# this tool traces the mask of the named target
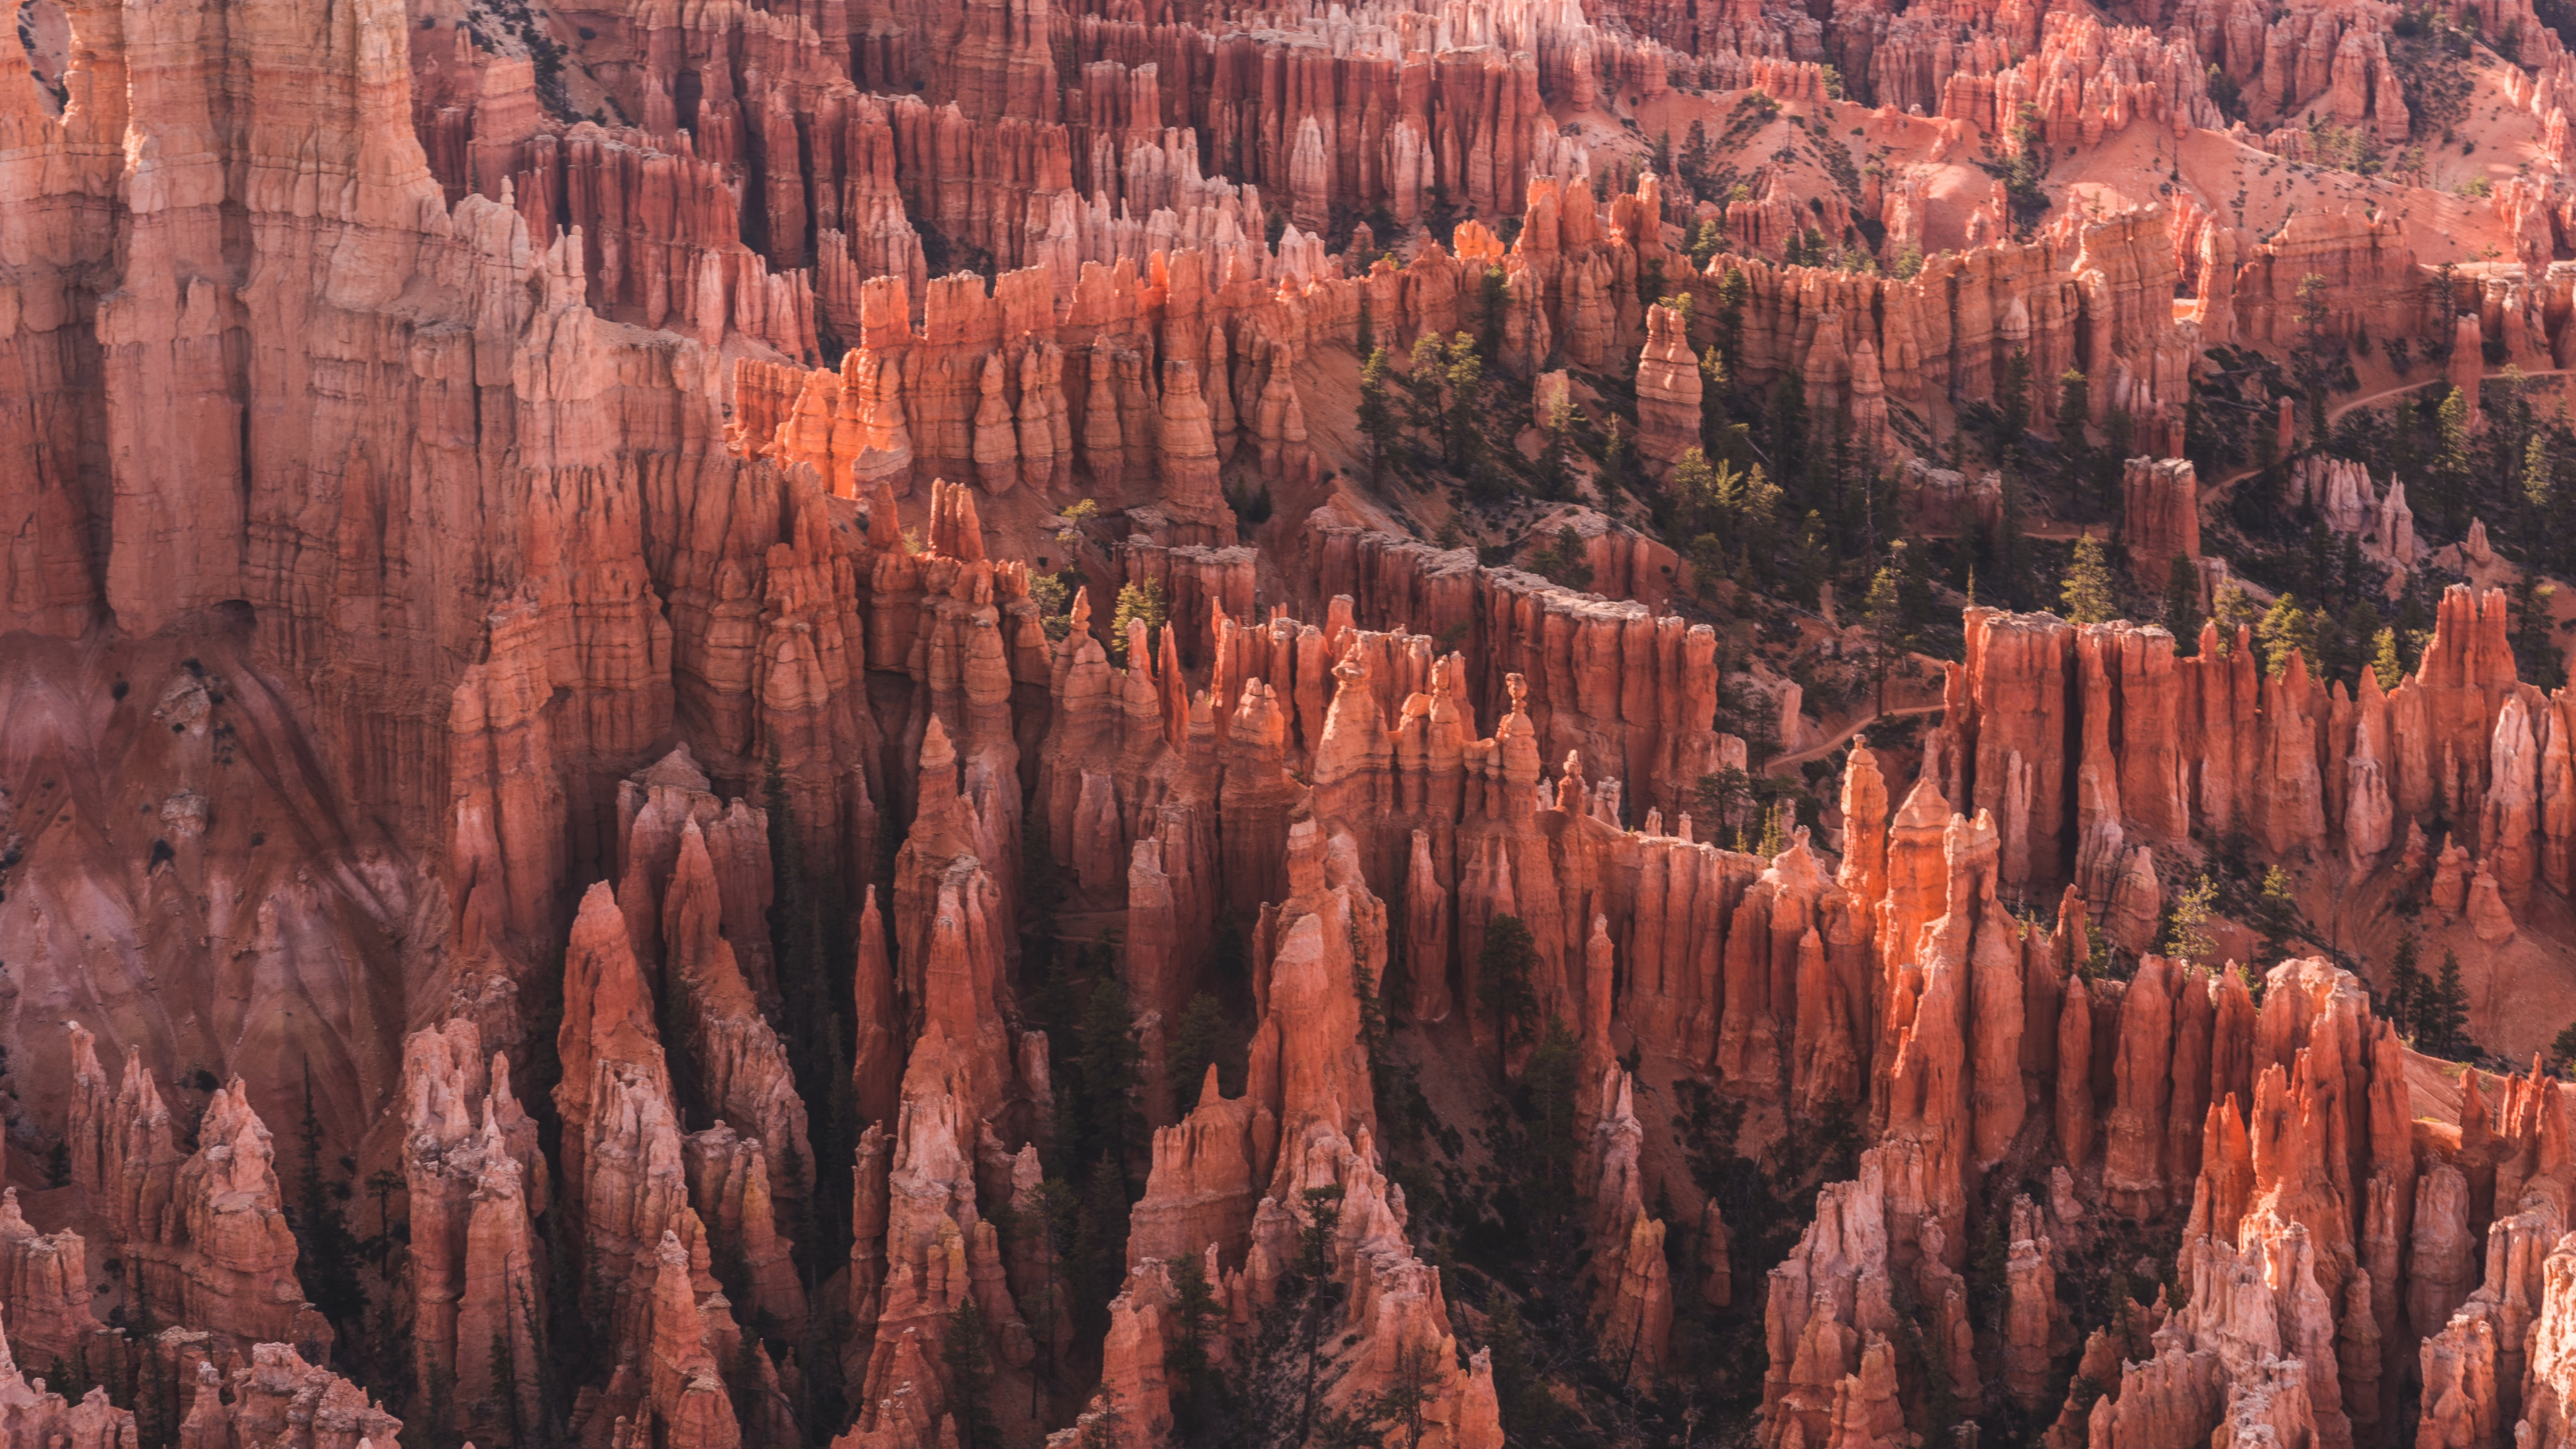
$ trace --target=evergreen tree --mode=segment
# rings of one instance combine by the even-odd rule
[[[2524,451],[2522,474],[2522,490],[2525,502],[2535,515],[2545,515],[2548,510],[2554,482],[2554,471],[2549,454],[2546,433],[2534,431]]]
[[[1542,451],[1536,465],[1539,498],[1550,501],[1561,501],[1574,496],[1570,464],[1573,451],[1572,431],[1574,414],[1569,397],[1561,393],[1551,401]]]
[[[2563,1077],[2576,1070],[2576,1023],[2572,1023],[2553,1038],[2549,1053],[2551,1069]]]
[[[1630,447],[1622,430],[1619,417],[1614,413],[1609,420],[1609,427],[1602,458],[1596,477],[1597,490],[1604,504],[1609,504],[1613,493],[1628,486]]]
[[[1582,1199],[1575,1170],[1580,1150],[1576,1118],[1577,1087],[1581,1073],[1579,1044],[1563,1020],[1551,1015],[1544,1038],[1532,1054],[1522,1079],[1524,1133],[1517,1153],[1523,1205],[1530,1212],[1539,1241],[1545,1241],[1578,1210]]]
[[[1225,1393],[1224,1378],[1212,1366],[1208,1345],[1225,1324],[1224,1308],[1209,1283],[1199,1254],[1184,1253],[1175,1265],[1164,1368],[1171,1392],[1175,1434],[1182,1443],[1198,1443],[1218,1416]]]
[[[2089,419],[2089,381],[2080,369],[2070,367],[2058,378],[2059,396],[2057,419],[2060,436],[2080,448],[2085,440],[2084,429]]]
[[[2382,628],[2375,634],[2371,667],[2383,692],[2395,689],[2405,676],[2406,671],[2399,657],[2396,632],[2393,628]]]
[[[1794,478],[1802,469],[1805,459],[1809,432],[1803,385],[1796,375],[1785,372],[1773,385],[1766,414],[1766,436],[1769,454],[1775,468],[1780,474]]]
[[[1831,572],[1832,562],[1828,530],[1820,513],[1811,509],[1801,522],[1798,535],[1793,545],[1791,585],[1794,595],[1804,607],[1813,608],[1818,605],[1821,587]]]
[[[1530,568],[1556,584],[1579,591],[1588,589],[1593,581],[1594,570],[1589,563],[1585,546],[1573,528],[1568,525],[1560,528],[1553,543],[1532,553],[1526,560]]]
[[[1909,635],[1917,638],[1933,619],[1935,600],[1924,550],[1913,547],[1906,540],[1899,540],[1890,547],[1890,559],[1898,565],[1898,594],[1903,624]]]
[[[1361,291],[1356,330],[1355,353],[1364,359],[1373,356],[1378,350],[1374,334],[1373,310],[1368,290],[1363,287]]]
[[[2018,453],[2031,419],[2032,365],[2026,349],[2016,347],[2008,358],[1999,399],[2002,416],[2002,433],[1997,443],[2003,453]]]
[[[946,1316],[940,1359],[947,1378],[946,1413],[956,1432],[958,1449],[1001,1449],[1003,1442],[993,1391],[992,1337],[982,1310],[971,1294]]]
[[[2392,958],[2386,1014],[2394,1029],[2402,1036],[2421,1039],[2423,1014],[2429,998],[2430,983],[2420,968],[2418,943],[2413,931],[2402,933]]]
[[[1426,1409],[1436,1402],[1440,1366],[1431,1348],[1416,1343],[1399,1351],[1390,1385],[1371,1401],[1370,1418],[1392,1425],[1401,1440],[1401,1449],[1418,1449],[1426,1427]],[[1694,120],[1693,131],[1697,135],[1701,124]]]
[[[2076,623],[2105,623],[2118,616],[2119,611],[2115,584],[2100,541],[2088,533],[2076,541],[2071,569],[2061,583],[2060,592],[2069,620]]]
[[[2216,911],[2216,889],[2204,873],[2176,899],[2168,914],[2165,944],[2166,955],[2188,962],[2207,961],[2215,952],[2215,945],[2208,932],[2208,922]]]
[[[2178,554],[2171,560],[2163,605],[2163,623],[2175,637],[2177,654],[2187,654],[2195,649],[2202,622],[2198,601],[2198,571],[2187,555]]]
[[[2437,449],[2433,475],[2445,527],[2455,531],[2464,528],[2468,493],[2472,471],[2467,394],[2454,387],[2444,399],[2436,415]]]
[[[1298,1328],[1305,1368],[1300,1425],[1295,1443],[1305,1443],[1311,1436],[1320,1387],[1318,1373],[1325,1322],[1340,1298],[1330,1277],[1344,1190],[1339,1184],[1304,1189],[1302,1196],[1307,1214],[1299,1229],[1299,1251],[1292,1274],[1300,1302]]]
[[[1126,1275],[1124,1257],[1130,1206],[1122,1165],[1105,1155],[1092,1162],[1076,1213],[1071,1252],[1067,1255],[1076,1329],[1088,1337],[1106,1332],[1109,1304],[1122,1287]]]
[[[2231,583],[2220,588],[2216,595],[2214,617],[2219,626],[2220,653],[2224,655],[2235,646],[2240,628],[2249,629],[2261,622],[2264,615],[2241,586]]]
[[[1360,376],[1360,391],[1356,422],[1363,438],[1370,483],[1374,486],[1381,482],[1387,458],[1399,447],[1400,427],[1389,394],[1388,383],[1389,359],[1384,347],[1369,351]]]
[[[1676,161],[1679,175],[1690,184],[1697,199],[1706,200],[1713,199],[1705,194],[1711,182],[1710,174],[1713,164],[1713,148],[1703,121],[1695,118],[1690,126]]]
[[[1127,653],[1131,622],[1142,622],[1146,628],[1146,648],[1154,649],[1157,635],[1167,620],[1167,607],[1163,587],[1158,579],[1148,578],[1140,582],[1121,586],[1116,598],[1108,632],[1107,651],[1114,662],[1123,668],[1128,666]]]
[[[1075,1148],[1083,1160],[1097,1158],[1121,1165],[1147,1141],[1143,1118],[1136,1097],[1143,1083],[1143,1053],[1134,1036],[1134,1019],[1123,986],[1114,971],[1102,971],[1095,981],[1075,1033],[1077,1048],[1074,1108]]]
[[[298,1276],[315,1307],[342,1333],[362,1322],[368,1300],[358,1272],[358,1246],[338,1202],[351,1192],[346,1183],[330,1184],[323,1169],[324,1134],[315,1107],[309,1063],[303,1077],[303,1109],[298,1133],[303,1152],[297,1175],[297,1204],[288,1217],[298,1244]]]
[[[1454,336],[1447,352],[1444,376],[1448,391],[1446,461],[1451,469],[1476,489],[1489,482],[1485,465],[1487,414],[1484,397],[1483,360],[1469,336],[1462,331]]]
[[[2296,930],[2299,914],[2290,880],[2285,870],[2275,863],[2266,872],[2255,907],[2256,918],[2263,928],[2257,955],[2262,960],[2271,960],[2284,954],[2288,939]]]
[[[1534,972],[1539,960],[1533,936],[1526,924],[1516,915],[1495,915],[1486,925],[1485,939],[1477,958],[1477,1002],[1496,1035],[1499,1054],[1506,1063],[1512,1051],[1530,1041],[1536,1032],[1538,1004],[1534,987]]]
[[[1447,367],[1443,342],[1434,331],[1426,330],[1415,339],[1405,380],[1410,426],[1444,441],[1448,432],[1444,401]]]
[[[1080,1416],[1076,1449],[1128,1449],[1125,1427],[1125,1417],[1116,1389],[1104,1386],[1099,1393],[1097,1406]]]
[[[1510,304],[1508,278],[1500,265],[1489,265],[1480,280],[1479,295],[1479,332],[1471,346],[1485,358],[1498,360]],[[1454,359],[1456,343],[1467,343],[1466,335],[1461,332],[1453,344],[1452,355]]]
[[[2512,642],[2519,678],[2546,692],[2565,683],[2564,657],[2557,643],[2554,614],[2549,606],[2555,587],[2540,581],[2536,569],[2526,569],[2512,587],[2511,595],[2515,624]]]
[[[1863,605],[1863,624],[1871,642],[1872,670],[1878,692],[1877,707],[1884,711],[1884,681],[1893,659],[1904,651],[1908,632],[1904,623],[1901,598],[1899,565],[1892,563],[1881,567],[1873,577]]]
[[[1218,1066],[1221,1080],[1230,1068],[1237,1066],[1224,1012],[1215,997],[1203,991],[1195,993],[1173,1033],[1168,1051],[1169,1077],[1180,1113],[1187,1114],[1198,1099],[1209,1067]]]
[[[1780,802],[1765,812],[1763,831],[1756,849],[1759,854],[1766,858],[1776,858],[1787,848],[1787,834],[1782,822],[1788,802]]]
[[[1730,382],[1727,362],[1716,343],[1711,342],[1698,360],[1702,378],[1701,439],[1703,448],[1715,456],[1722,453],[1721,441],[1731,422],[1731,411],[1728,405]]]
[[[1730,264],[1720,279],[1717,291],[1717,330],[1715,345],[1719,351],[1721,364],[1730,375],[1740,370],[1742,313],[1749,297],[1749,282],[1740,267]]]
[[[2024,490],[2018,470],[2003,475],[1997,533],[1992,543],[1999,597],[2011,608],[2024,608],[2033,602],[2033,564],[2025,524]]]
[[[2431,996],[2432,1008],[2422,1021],[2420,1035],[2424,1044],[2423,1049],[2434,1054],[2454,1059],[2470,1056],[2478,1050],[2468,1034],[2469,1002],[2456,952],[2446,950],[2439,976]]]
[[[2122,484],[2125,460],[2133,454],[2136,442],[2134,418],[2124,409],[2114,406],[2107,411],[2105,425],[2106,445],[2092,454],[2094,473],[2093,485],[2098,506],[2108,515],[2122,508]]]
[[[2293,653],[2302,656],[2312,673],[2317,669],[2318,639],[2315,619],[2298,601],[2295,595],[2284,592],[2264,615],[2256,630],[2256,638],[2262,650],[2266,672],[2276,674],[2284,672]]]
[[[517,1444],[523,1441],[522,1427],[519,1422],[517,1385],[518,1375],[514,1345],[506,1328],[495,1328],[488,1353],[489,1381],[493,1385],[501,1417],[501,1443]],[[757,1341],[746,1337],[746,1345]]]

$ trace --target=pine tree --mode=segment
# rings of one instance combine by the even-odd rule
[[[2436,416],[2437,450],[2433,474],[2446,528],[2457,530],[2465,526],[2466,503],[2472,468],[2467,396],[2463,391],[2453,388],[2440,405]]]
[[[2440,973],[2432,994],[2433,1009],[2422,1025],[2422,1035],[2428,1044],[2425,1049],[2441,1056],[2457,1059],[2472,1055],[2477,1050],[2468,1033],[2469,1003],[2456,952],[2446,950]]]
[[[2165,627],[2175,636],[2177,654],[2187,654],[2195,649],[2202,622],[2198,601],[2198,585],[2197,570],[2187,555],[2176,554],[2170,564],[2163,609]]]
[[[1304,1392],[1299,1431],[1294,1442],[1303,1444],[1311,1438],[1319,1388],[1318,1373],[1325,1320],[1340,1297],[1330,1287],[1332,1259],[1341,1212],[1342,1185],[1307,1188],[1302,1194],[1307,1216],[1299,1231],[1300,1250],[1293,1269],[1301,1297],[1299,1321],[1304,1363]]]
[[[1713,150],[1704,121],[1695,118],[1690,126],[1676,162],[1680,176],[1691,184],[1695,194],[1704,192],[1710,181],[1710,171],[1713,164]],[[1707,200],[1712,198],[1699,194],[1697,199]]]
[[[2413,931],[2402,933],[2391,961],[2386,1014],[2393,1027],[2402,1037],[2421,1038],[2423,1013],[2428,1002],[2429,982],[2420,968],[2418,943]]]
[[[2231,583],[2218,588],[2213,615],[2219,626],[2220,653],[2222,657],[2235,647],[2240,629],[2249,629],[2261,621],[2263,614],[2241,586]]]
[[[304,1155],[297,1174],[297,1208],[289,1217],[298,1242],[298,1275],[316,1307],[337,1328],[356,1325],[363,1319],[368,1300],[358,1273],[356,1241],[336,1200],[348,1188],[327,1183],[322,1164],[324,1133],[316,1112],[309,1063],[304,1070],[302,1116],[298,1131]]]
[[[2270,960],[2283,954],[2289,936],[2295,931],[2299,916],[2292,885],[2286,872],[2279,864],[2268,867],[2256,906],[2256,915],[2263,927],[2263,935],[2257,951],[2261,959]]]
[[[1785,373],[1773,384],[1766,413],[1767,440],[1772,461],[1777,472],[1784,476],[1795,477],[1802,471],[1809,439],[1809,430],[1803,386],[1794,374]]]
[[[1712,342],[1704,350],[1698,362],[1702,376],[1701,443],[1703,448],[1713,454],[1721,453],[1723,435],[1730,425],[1731,415],[1728,403],[1730,380],[1727,362],[1716,343]]]
[[[1743,311],[1749,297],[1749,283],[1741,268],[1730,264],[1720,279],[1717,291],[1717,332],[1715,344],[1719,351],[1721,364],[1730,375],[1740,369],[1741,324]]]
[[[1148,578],[1138,583],[1123,585],[1117,595],[1110,624],[1107,651],[1115,663],[1124,668],[1130,663],[1126,658],[1131,622],[1142,622],[1146,627],[1146,645],[1149,650],[1155,647],[1155,638],[1167,620],[1167,609],[1163,587],[1158,579]]]
[[[1435,332],[1426,330],[1416,338],[1410,355],[1411,365],[1405,379],[1410,425],[1436,439],[1446,439],[1447,429],[1443,389],[1446,379],[1446,359],[1442,341]]]
[[[1448,392],[1446,461],[1451,469],[1474,487],[1486,482],[1485,454],[1488,417],[1484,399],[1483,362],[1471,338],[1463,331],[1454,336],[1446,356],[1445,376]]]
[[[2515,622],[2512,645],[2520,678],[2544,691],[2553,690],[2565,682],[2564,657],[2556,641],[2556,623],[2550,603],[2555,587],[2539,580],[2537,570],[2526,569],[2510,590]]]
[[[1135,1096],[1143,1083],[1143,1053],[1134,1036],[1135,1022],[1123,985],[1113,971],[1102,971],[1094,983],[1075,1032],[1078,1092],[1074,1093],[1076,1146],[1081,1161],[1097,1157],[1119,1165],[1146,1142],[1144,1120]]]
[[[2005,473],[2002,481],[1998,523],[1993,545],[2000,585],[1999,596],[2009,605],[2018,609],[2033,602],[2033,564],[2025,524],[2024,489],[2018,471]]]
[[[2262,650],[2267,673],[2278,674],[2285,670],[2293,653],[2303,657],[2312,673],[2317,669],[2318,638],[2315,618],[2289,593],[2283,593],[2264,615],[2256,630],[2256,638]]]
[[[1388,383],[1389,359],[1384,347],[1369,352],[1360,377],[1360,393],[1356,421],[1364,441],[1370,483],[1374,486],[1381,482],[1386,461],[1399,445],[1400,429],[1389,395]]]
[[[1507,276],[1499,265],[1486,267],[1479,286],[1479,331],[1471,346],[1485,358],[1498,360],[1510,304],[1510,294]],[[1465,341],[1465,334],[1461,333],[1458,340]]]
[[[1529,1042],[1536,1033],[1538,1004],[1534,987],[1534,972],[1539,960],[1533,936],[1526,924],[1516,915],[1503,914],[1493,917],[1486,926],[1484,943],[1477,956],[1477,1002],[1495,1033],[1501,1058],[1507,1062],[1511,1051]]]
[[[1999,397],[2003,426],[1999,446],[2007,452],[2018,452],[2031,420],[2032,363],[2026,350],[2017,346],[2007,359],[2004,378]]]
[[[1105,1154],[1091,1162],[1076,1213],[1069,1263],[1073,1305],[1078,1331],[1090,1336],[1106,1331],[1108,1306],[1125,1280],[1124,1257],[1130,1207],[1123,1167]]]
[[[517,1386],[518,1378],[514,1345],[506,1328],[495,1328],[488,1354],[489,1380],[499,1401],[500,1421],[500,1442],[514,1445],[522,1442],[522,1427],[519,1423]],[[746,1344],[757,1341],[746,1336]]]
[[[1203,991],[1195,994],[1174,1030],[1168,1050],[1169,1078],[1180,1112],[1186,1114],[1197,1101],[1209,1066],[1219,1067],[1221,1079],[1228,1067],[1235,1065],[1224,1012],[1215,997]]]
[[[1419,1343],[1400,1350],[1390,1384],[1372,1400],[1370,1414],[1377,1421],[1391,1424],[1400,1435],[1402,1449],[1418,1449],[1426,1427],[1426,1409],[1437,1401],[1438,1363],[1431,1349]],[[1694,134],[1700,125],[1694,121]]]
[[[2070,367],[2058,378],[2059,394],[2057,420],[2059,435],[2067,444],[2071,458],[2080,458],[2087,442],[2085,428],[2089,420],[2089,381],[2080,369]]]
[[[1573,496],[1571,471],[1573,410],[1570,398],[1560,392],[1551,402],[1542,450],[1536,465],[1539,498],[1550,501],[1560,501]]]
[[[1529,1211],[1543,1241],[1579,1209],[1582,1199],[1576,1169],[1581,1147],[1576,1116],[1580,1069],[1580,1048],[1563,1019],[1552,1016],[1539,1048],[1532,1054],[1523,1077],[1523,1136],[1517,1156],[1522,1202]]]
[[[1619,417],[1614,413],[1610,419],[1603,455],[1596,477],[1597,489],[1604,504],[1608,504],[1615,492],[1626,487],[1629,481],[1630,447],[1623,433]]]
[[[1377,350],[1374,334],[1373,310],[1368,290],[1363,288],[1361,292],[1356,329],[1355,352],[1364,359],[1372,356]]]
[[[1183,1444],[1197,1442],[1217,1413],[1224,1395],[1224,1379],[1212,1366],[1207,1345],[1224,1324],[1224,1308],[1206,1277],[1200,1254],[1184,1253],[1173,1268],[1173,1299],[1169,1309],[1164,1368],[1171,1391],[1176,1435]]]
[[[2069,620],[2079,624],[2106,623],[2116,617],[2119,612],[2115,585],[2100,541],[2088,533],[2076,542],[2071,569],[2061,584],[2060,593]]]
[[[2206,925],[2215,912],[2216,890],[2206,873],[2178,897],[2169,911],[2165,943],[2166,954],[2187,961],[2206,961],[2215,953],[2215,946]]]
[[[1571,525],[1560,527],[1552,544],[1532,553],[1527,561],[1531,569],[1561,586],[1578,591],[1589,589],[1594,575],[1584,544]]]
[[[2552,1070],[2565,1077],[2576,1071],[2576,1023],[2572,1023],[2553,1038],[2550,1050],[2550,1065]]]
[[[2383,693],[2395,689],[2404,678],[2406,672],[2399,655],[2395,628],[2383,628],[2375,635],[2373,656],[2371,666]]]
[[[993,1391],[992,1336],[979,1303],[969,1294],[946,1318],[940,1358],[947,1377],[946,1413],[954,1428],[959,1449],[1001,1449],[1003,1441]]]
[[[1908,632],[1904,626],[1899,566],[1893,562],[1880,568],[1873,577],[1863,604],[1863,624],[1871,642],[1872,670],[1878,693],[1878,709],[1884,710],[1884,681],[1895,657],[1904,650]]]
[[[1128,1449],[1124,1413],[1117,1390],[1105,1385],[1099,1391],[1095,1406],[1080,1415],[1076,1449]]]
[[[1776,858],[1787,849],[1787,834],[1783,824],[1783,813],[1788,808],[1786,801],[1765,812],[1764,829],[1756,851],[1765,858]]]

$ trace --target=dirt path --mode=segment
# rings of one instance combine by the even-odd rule
[[[1880,721],[1942,712],[1945,706],[1937,702],[1896,708],[1857,719],[1831,738],[1796,752],[1775,756],[1762,765],[1759,772],[1766,776],[1779,774],[1830,754],[1863,730]]]
[[[2438,376],[2385,389],[2335,405],[2329,409],[2327,417],[2328,428],[2356,409],[2370,406],[2448,380]],[[2201,490],[2200,501],[2205,506],[2223,499],[2236,483],[2260,470],[2249,466]],[[2569,375],[2576,369],[2550,369],[2523,373],[2524,381]],[[2481,383],[2500,380],[2503,374],[2481,374]]]

